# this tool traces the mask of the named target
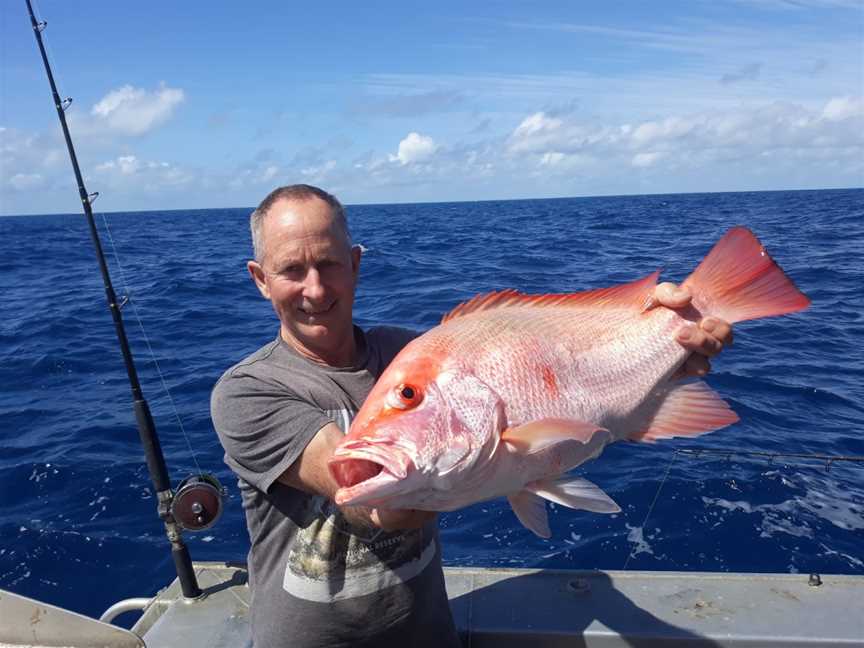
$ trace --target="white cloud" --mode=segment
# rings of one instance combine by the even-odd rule
[[[7,188],[12,192],[20,192],[51,185],[51,171],[58,161],[62,161],[56,139],[49,136],[29,134],[7,127],[0,127],[0,190]],[[4,197],[0,195],[0,203]]]
[[[833,9],[848,9],[860,11],[861,7],[861,0],[735,0],[741,4],[747,4],[766,9],[791,10],[797,10],[812,9],[816,10]]]
[[[775,99],[811,107],[827,98],[848,94],[861,87],[861,37],[851,25],[829,30],[803,24],[793,27],[787,22],[712,21],[682,14],[669,20],[645,21],[642,28],[555,22],[504,23],[511,28],[562,32],[591,54],[586,61],[559,61],[526,74],[476,74],[469,65],[464,74],[372,74],[363,78],[365,92],[421,94],[443,86],[463,94],[472,107],[479,107],[486,116],[496,116],[496,123],[522,117],[544,107],[575,100],[580,114],[602,120],[639,121],[677,113],[692,113],[764,104]],[[546,118],[562,116],[547,109]],[[858,4],[860,13],[861,0],[848,0]],[[758,84],[747,80],[758,77]],[[718,83],[725,75],[727,83]]]
[[[538,173],[542,174],[550,171],[561,173],[566,173],[575,171],[584,172],[596,164],[591,156],[575,153],[548,152],[541,155],[538,162],[540,168]]]
[[[661,121],[651,121],[643,123],[636,127],[629,136],[631,141],[636,147],[646,146],[656,141],[661,141],[682,138],[687,136],[705,125],[703,116],[693,116],[688,118],[676,117],[671,117]]]
[[[91,108],[91,116],[103,126],[113,132],[126,135],[141,135],[169,119],[178,105],[185,100],[184,90],[166,87],[163,82],[154,92],[126,85],[111,91]]]
[[[516,129],[512,135],[516,138],[531,136],[541,132],[552,132],[558,129],[563,123],[561,119],[549,117],[543,111],[532,115],[524,119]]]
[[[230,180],[227,182],[228,186],[235,190],[254,187],[257,192],[261,185],[270,185],[275,184],[274,179],[280,176],[285,177],[291,175],[291,172],[269,161],[269,156],[263,156],[265,159],[257,159],[247,164],[232,172]]]
[[[551,119],[540,112],[521,121],[507,140],[507,150],[513,156],[536,156],[537,164],[554,166],[570,153],[609,159],[626,159],[634,167],[656,166],[662,162],[681,163],[686,159],[708,161],[723,159],[755,159],[767,151],[796,150],[796,155],[821,154],[828,149],[843,158],[856,151],[864,156],[864,101],[860,98],[833,98],[820,108],[810,109],[800,105],[776,102],[753,108],[669,116],[663,119],[625,125],[582,123],[577,118]]]
[[[430,137],[422,135],[416,132],[411,132],[401,141],[400,141],[397,154],[389,156],[391,161],[397,161],[404,165],[427,160],[435,153],[438,148],[434,140]]]
[[[822,112],[822,115],[825,119],[833,121],[839,121],[864,115],[864,97],[855,98],[851,97],[842,97],[838,98],[833,98],[827,103]]]
[[[300,170],[300,173],[307,179],[319,182],[325,178],[327,174],[337,168],[337,161],[331,159],[319,165],[308,166]]]
[[[188,184],[193,180],[193,176],[188,172],[170,163],[163,161],[147,161],[141,160],[134,155],[123,155],[95,166],[94,170],[100,181],[105,183],[109,187],[133,187],[137,190],[151,191]]]
[[[864,104],[858,99],[839,97],[812,107],[783,101],[680,114],[670,113],[655,119],[617,123],[613,115],[603,121],[576,113],[552,116],[544,112],[531,112],[516,121],[509,135],[493,134],[482,140],[465,143],[438,142],[415,131],[401,140],[397,154],[384,155],[371,151],[353,160],[323,158],[311,164],[295,164],[293,173],[343,192],[346,200],[418,199],[440,196],[440,190],[463,191],[466,198],[508,196],[579,195],[614,192],[757,189],[762,188],[847,186],[858,185],[864,171]]]
[[[541,165],[551,166],[555,166],[560,165],[568,157],[564,154],[559,152],[547,152],[541,157],[540,162]]]
[[[96,166],[96,171],[111,171],[115,170],[124,175],[131,175],[135,173],[142,167],[135,155],[119,156],[114,160],[110,160]]]
[[[632,158],[631,163],[634,167],[639,167],[643,168],[652,166],[658,161],[662,159],[664,155],[662,153],[654,152],[638,153]]]
[[[721,83],[726,85],[736,83],[743,81],[753,81],[759,78],[763,65],[758,63],[750,63],[742,66],[737,70],[733,72],[723,74],[720,79]]]
[[[32,189],[40,186],[44,183],[44,179],[42,175],[37,173],[33,173],[27,174],[23,173],[19,173],[12,176],[9,180],[9,184],[15,189],[20,191]]]
[[[269,165],[264,170],[260,177],[260,182],[265,182],[269,181],[275,177],[279,171],[279,167],[274,165]]]

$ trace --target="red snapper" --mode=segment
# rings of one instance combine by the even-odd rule
[[[691,306],[681,312],[654,305],[653,296],[659,271],[631,284],[571,294],[529,295],[510,290],[481,295],[457,307],[435,327],[406,346],[379,379],[328,464],[340,487],[335,496],[337,504],[447,511],[499,496],[506,496],[521,523],[541,537],[550,537],[544,499],[573,508],[609,513],[621,510],[598,486],[565,473],[600,454],[608,443],[625,439],[650,442],[677,436],[693,437],[735,423],[739,418],[706,383],[671,380],[689,354],[676,340],[677,331],[709,315],[733,322],[800,311],[809,304],[749,230],[740,227],[729,230],[683,284],[692,294]]]

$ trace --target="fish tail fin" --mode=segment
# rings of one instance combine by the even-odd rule
[[[790,313],[802,310],[810,304],[810,300],[800,291],[767,252],[753,233],[745,227],[734,227],[725,234],[682,285],[690,289],[693,298],[692,303],[703,315],[712,315],[732,323],[747,320]]]

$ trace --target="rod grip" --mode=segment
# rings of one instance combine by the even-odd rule
[[[184,597],[189,598],[196,598],[202,595],[202,591],[198,585],[188,548],[181,542],[174,542],[171,551],[175,567]]]

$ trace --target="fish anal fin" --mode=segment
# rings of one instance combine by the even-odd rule
[[[542,498],[526,490],[522,490],[508,496],[508,500],[516,516],[523,525],[541,538],[550,538],[551,536],[545,502]]]
[[[590,443],[595,434],[609,432],[593,423],[569,419],[547,418],[504,430],[501,436],[501,440],[509,444],[516,450],[524,454],[536,453],[562,441],[569,440],[574,440],[586,445]]]
[[[525,489],[538,496],[569,508],[586,510],[598,513],[618,513],[622,509],[602,489],[588,480],[565,474],[554,478],[550,478],[533,482],[526,485]]]
[[[735,423],[740,419],[726,402],[703,381],[683,383],[672,386],[668,392],[659,396],[662,400],[658,408],[646,427],[630,436],[631,441],[653,442],[659,439],[678,437],[695,437]]]
[[[500,308],[521,306],[544,307],[550,306],[563,307],[630,307],[641,312],[653,293],[660,273],[659,270],[643,278],[627,284],[575,293],[556,293],[532,295],[509,289],[478,295],[456,307],[442,318],[441,323],[478,312]]]

